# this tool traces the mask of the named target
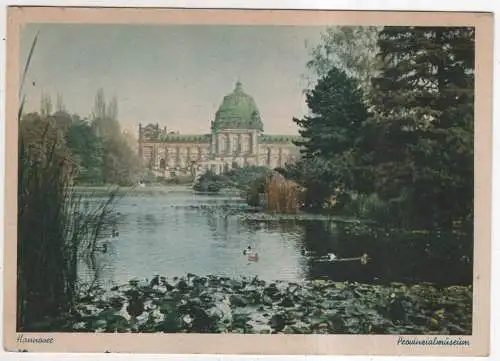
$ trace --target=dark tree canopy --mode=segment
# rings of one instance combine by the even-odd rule
[[[380,33],[379,42],[380,51],[379,56],[383,64],[380,76],[373,79],[374,90],[372,100],[376,110],[376,116],[371,123],[376,135],[376,146],[372,152],[377,192],[387,200],[398,199],[412,204],[410,220],[425,225],[448,224],[455,220],[463,220],[472,218],[473,189],[474,101],[474,30],[470,28],[422,27],[387,27]]]
[[[352,190],[358,169],[357,157],[354,151],[357,145],[362,127],[368,116],[368,111],[363,100],[363,94],[356,80],[347,76],[345,72],[336,68],[332,68],[325,77],[319,80],[315,88],[307,93],[307,103],[311,114],[301,119],[294,119],[300,128],[299,132],[305,140],[295,143],[302,147],[303,160],[288,168],[291,175],[302,184],[308,186],[308,193],[305,200],[315,207],[319,207],[329,195],[342,195],[346,192]]]
[[[363,95],[356,81],[337,68],[332,68],[326,76],[319,80],[315,88],[306,94],[306,101],[311,113],[302,119],[293,119],[300,128],[299,133],[306,140],[296,143],[304,148],[303,152],[307,156],[335,157],[341,155],[341,153],[352,148],[363,123],[367,118],[368,112],[362,100]]]

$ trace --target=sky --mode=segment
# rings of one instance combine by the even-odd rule
[[[306,64],[310,57],[310,47],[318,44],[324,27],[275,26],[154,25],[88,24],[29,24],[23,28],[21,36],[21,61],[23,66],[35,34],[39,30],[39,37],[26,79],[27,111],[39,111],[42,93],[50,94],[55,106],[57,94],[61,95],[66,109],[83,117],[89,117],[97,90],[102,88],[108,101],[116,95],[122,128],[135,133],[139,122],[146,124],[152,122],[184,134],[206,133],[210,131],[210,124],[224,96],[232,92],[237,81],[241,81],[245,92],[253,97],[260,111],[264,124],[264,132],[268,134],[297,134],[297,128],[291,119],[307,113],[304,92],[308,85]]]

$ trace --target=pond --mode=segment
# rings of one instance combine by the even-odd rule
[[[393,282],[413,283],[428,282],[441,285],[458,284],[470,284],[472,280],[472,235],[460,236],[441,233],[391,233],[377,227],[355,223],[326,220],[299,220],[247,217],[252,212],[238,195],[215,195],[197,194],[188,188],[179,186],[156,192],[132,191],[117,200],[115,209],[119,234],[116,238],[102,239],[107,245],[107,252],[99,255],[96,263],[97,271],[84,266],[80,268],[81,277],[86,281],[96,275],[99,283],[105,287],[124,284],[134,278],[143,279],[158,275],[184,277],[187,273],[236,277],[257,277],[264,280],[297,281],[315,279],[328,279],[334,281],[352,281],[382,284]],[[359,257],[366,252],[371,260],[365,265],[358,260],[339,262],[325,262],[324,256],[333,252],[339,259]],[[257,262],[250,262],[242,252],[249,245],[260,254]],[[302,249],[312,252],[314,256],[303,256]]]

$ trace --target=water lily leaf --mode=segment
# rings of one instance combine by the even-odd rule
[[[283,314],[274,314],[271,318],[269,322],[269,324],[273,330],[279,332],[283,330],[286,324],[286,322],[285,318]]]
[[[231,304],[235,307],[245,307],[248,303],[247,299],[246,301],[242,296],[234,295],[234,294],[230,296],[230,300]]]

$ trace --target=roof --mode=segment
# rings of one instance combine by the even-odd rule
[[[209,134],[199,134],[195,135],[179,134],[165,134],[161,135],[159,140],[162,141],[183,142],[209,142],[210,140],[211,135]]]
[[[301,136],[295,135],[268,135],[264,134],[266,135],[261,135],[259,141],[265,143],[291,143],[295,141],[299,141],[303,139]]]
[[[252,129],[263,130],[263,123],[258,109],[254,99],[243,91],[242,83],[238,81],[233,92],[225,96],[220,106],[215,115],[215,119],[212,123],[212,130],[231,129]]]

